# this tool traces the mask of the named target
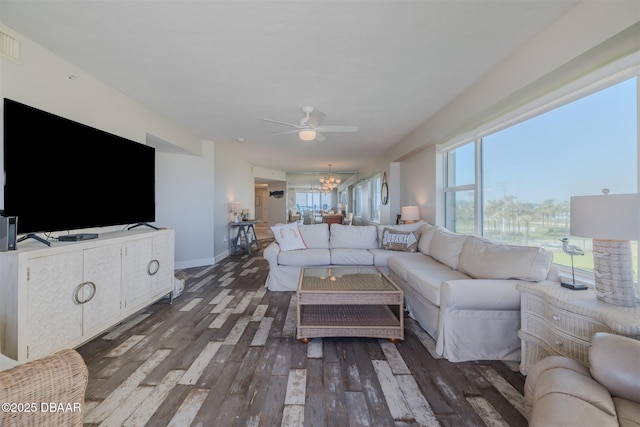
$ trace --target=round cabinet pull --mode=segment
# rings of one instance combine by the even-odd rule
[[[554,321],[558,321],[560,320],[560,316],[559,316],[555,314],[553,314],[552,317]]]
[[[160,268],[160,264],[158,260],[154,259],[148,263],[147,270],[149,275],[152,276],[156,274],[159,270]]]
[[[74,303],[81,305],[86,303],[92,300],[96,293],[96,285],[92,282],[83,282],[74,288],[73,299]],[[90,290],[89,296],[81,301],[79,298],[79,292],[84,286],[88,286]]]
[[[561,347],[563,346],[563,342],[558,340],[557,341],[556,339],[555,344],[557,347]]]

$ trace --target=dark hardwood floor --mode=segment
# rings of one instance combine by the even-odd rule
[[[175,273],[186,280],[185,292],[170,304],[168,299],[162,300],[78,349],[87,363],[90,375],[85,404],[85,425],[144,426],[481,426],[527,426],[522,414],[524,377],[514,369],[498,361],[453,363],[434,356],[435,343],[412,319],[406,318],[405,340],[395,345],[385,340],[353,338],[322,338],[305,345],[295,338],[295,300],[293,292],[270,292],[263,288],[269,266],[259,254],[231,256],[215,266],[179,270]]]

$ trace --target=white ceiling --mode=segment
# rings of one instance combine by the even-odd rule
[[[188,0],[154,1],[0,0],[0,20],[6,25],[206,140],[227,144],[255,166],[288,171],[326,171],[330,162],[335,171],[356,171],[369,164],[525,43],[569,10],[578,0],[538,0],[312,1],[192,1]],[[359,132],[351,134],[327,134],[327,141],[302,142],[294,135],[272,136],[290,128],[260,120],[266,118],[298,124],[305,104],[327,113],[324,125],[358,125]]]

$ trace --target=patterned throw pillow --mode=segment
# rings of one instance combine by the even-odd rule
[[[410,252],[416,252],[419,240],[419,236],[417,232],[400,231],[387,228],[385,228],[383,232],[382,243],[382,247],[387,250]]]
[[[286,225],[272,226],[271,229],[272,230],[276,241],[280,247],[280,251],[286,251],[302,249],[306,249],[306,246],[296,223],[292,223]]]

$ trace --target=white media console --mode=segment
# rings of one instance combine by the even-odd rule
[[[56,242],[48,247],[36,241],[26,241],[18,245],[17,251],[0,252],[0,350],[3,355],[20,363],[39,358],[64,348],[74,348],[86,342],[140,310],[172,292],[174,273],[174,230],[135,229],[126,231],[102,233],[97,239],[74,242]]]

